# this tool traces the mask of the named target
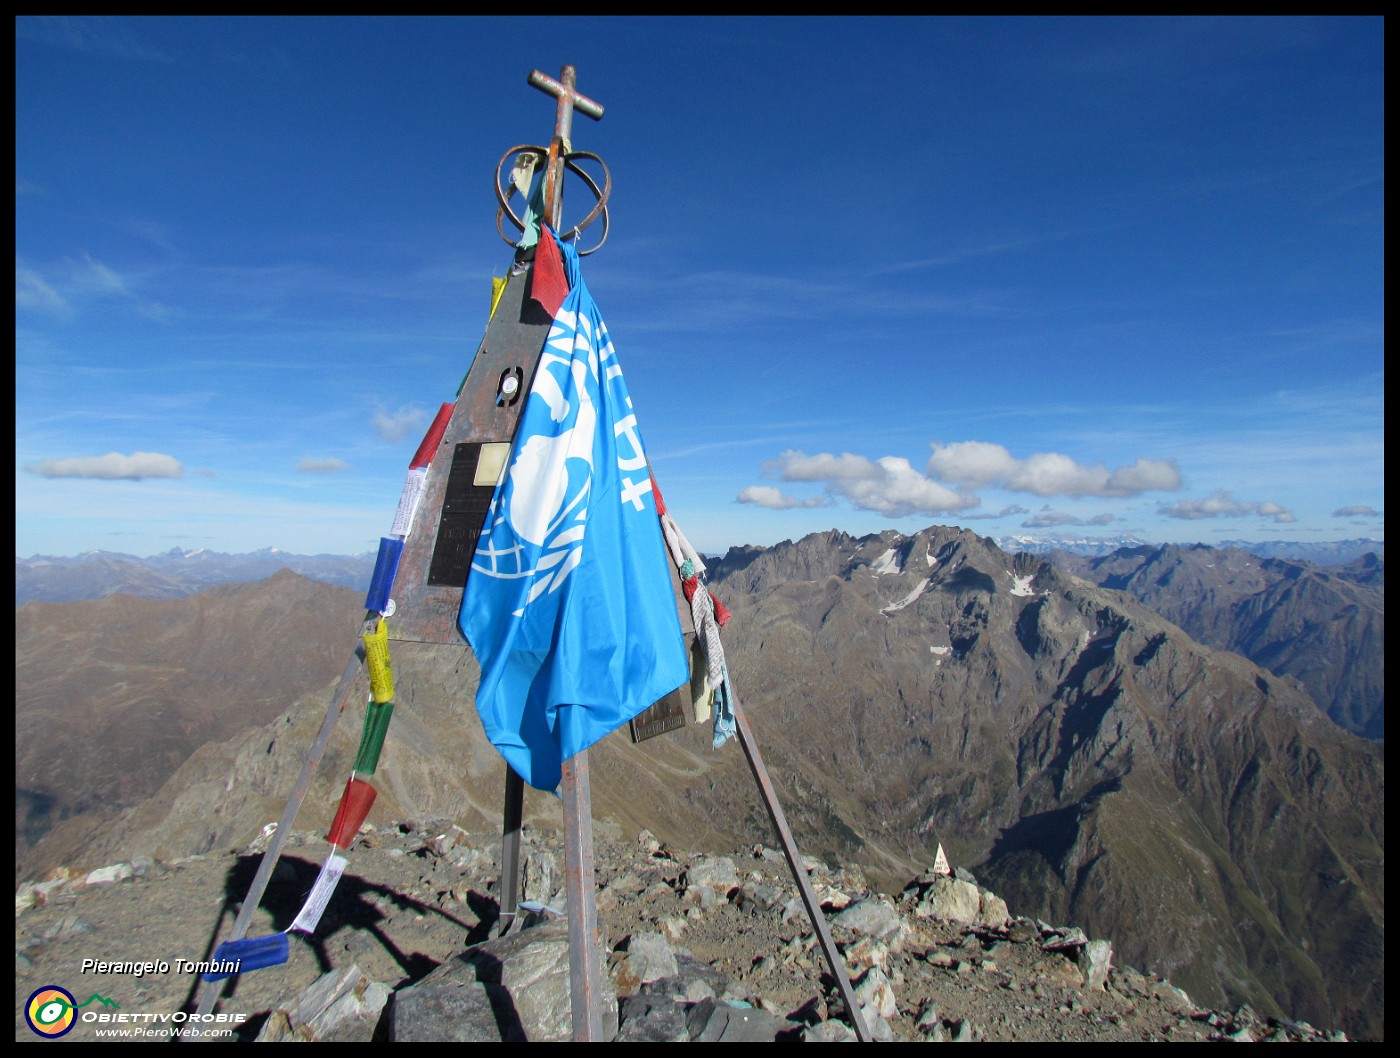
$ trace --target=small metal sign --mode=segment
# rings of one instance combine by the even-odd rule
[[[686,724],[685,708],[688,697],[688,686],[682,685],[654,703],[630,721],[630,732],[633,743],[637,743],[675,729],[683,728]]]
[[[483,449],[492,447],[475,442],[463,442],[455,445],[452,462],[445,491],[428,580],[428,585],[460,588],[465,584],[494,490],[495,482],[478,484],[478,462]]]

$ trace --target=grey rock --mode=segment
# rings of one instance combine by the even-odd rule
[[[468,982],[502,985],[512,1003],[521,1030],[529,1042],[572,1040],[571,978],[567,921],[560,919],[480,944],[448,961],[402,993],[437,992],[440,1006]],[[603,1026],[617,1025],[617,997],[607,974],[599,974]]]
[[[643,994],[626,997],[619,1004],[620,1027],[614,1041],[655,1043],[688,1042],[690,1038],[685,1009],[670,996]]]
[[[765,1010],[743,1007],[736,1007],[722,1001],[704,1000],[691,1008],[688,1017],[688,1028],[692,1042],[772,1042],[798,1039],[803,1027]]]
[[[846,930],[858,935],[882,938],[892,937],[901,931],[902,923],[899,914],[891,907],[879,899],[869,899],[852,904],[833,918],[831,922],[833,929]]]
[[[556,890],[555,878],[559,874],[557,857],[551,852],[541,849],[532,849],[525,859],[523,873],[522,898],[549,903]]]
[[[751,914],[757,914],[774,908],[782,902],[783,894],[779,888],[771,884],[748,882],[738,891],[733,902],[742,910]]]
[[[1104,940],[1093,940],[1080,950],[1077,961],[1080,969],[1085,976],[1085,989],[1105,990],[1109,973],[1111,968],[1112,952],[1111,944]]]
[[[276,1009],[264,1024],[258,1036],[258,1042],[368,1042],[375,1039],[390,992],[388,986],[368,979],[355,963],[327,973],[303,991],[289,1007]]]
[[[1004,927],[1011,917],[1008,907],[1005,901],[995,894],[985,889],[980,889],[979,912],[979,921],[989,926],[999,929]]]
[[[1161,981],[1152,985],[1149,990],[1150,994],[1166,1004],[1185,1009],[1194,1009],[1194,1005],[1186,991],[1172,985],[1167,981]]]
[[[857,1036],[851,1027],[838,1020],[826,1020],[802,1030],[801,1037],[803,1042],[857,1042]]]
[[[657,932],[640,932],[630,935],[626,947],[628,969],[641,985],[667,977],[675,977],[678,973],[678,964],[674,953],[664,937]]]
[[[739,885],[738,873],[733,860],[728,857],[700,857],[685,873],[688,888],[704,887],[727,893],[732,889]]]
[[[937,1004],[932,997],[926,997],[921,1003],[916,1019],[915,1029],[923,1033],[928,1034],[934,1025],[941,1025]]]
[[[509,992],[500,985],[473,981],[458,981],[453,984],[421,989],[415,987],[399,991],[393,998],[390,1042],[526,1042],[527,1038]]]
[[[855,995],[864,1012],[872,1012],[883,1018],[890,1018],[898,1016],[898,1002],[885,972],[879,966],[872,966],[854,987]]]
[[[1085,947],[1089,942],[1088,938],[1079,927],[1070,927],[1044,939],[1042,943],[1042,949],[1049,951],[1065,951]]]
[[[980,918],[981,896],[975,884],[960,879],[939,877],[928,889],[915,909],[915,914],[921,917],[932,917],[954,922],[975,923]]]

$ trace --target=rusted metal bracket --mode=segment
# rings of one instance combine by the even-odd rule
[[[611,219],[607,207],[612,185],[610,169],[597,154],[585,151],[575,151],[563,155],[563,167],[581,178],[595,197],[595,206],[582,220],[557,234],[562,241],[573,241],[601,216],[602,222],[601,234],[596,244],[588,248],[577,248],[580,257],[590,255],[602,246],[608,235]],[[496,223],[502,239],[509,245],[515,246],[516,241],[504,231],[504,221],[508,218],[515,229],[520,232],[525,231],[525,220],[516,214],[508,202],[516,190],[513,184],[503,179],[506,163],[514,157],[518,164],[522,156],[547,162],[548,148],[536,145],[522,144],[511,148],[502,155],[495,170],[494,188],[498,204]],[[577,163],[584,160],[596,163],[602,170],[603,184],[601,189],[593,176]]]

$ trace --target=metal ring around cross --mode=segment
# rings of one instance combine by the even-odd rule
[[[602,227],[599,242],[587,250],[579,249],[580,256],[589,255],[601,247],[607,238],[610,220],[607,205],[611,190],[611,174],[607,166],[599,156],[591,152],[579,151],[563,155],[565,167],[580,177],[595,197],[595,206],[580,222],[557,234],[563,242],[575,239],[601,215]],[[506,162],[514,156],[529,154],[538,157],[537,167],[548,159],[548,149],[537,145],[522,144],[511,148],[503,154],[495,170],[494,189],[499,206],[496,220],[498,231],[507,243],[514,246],[517,242],[504,233],[503,221],[507,216],[518,231],[524,232],[525,222],[513,212],[508,202],[509,197],[515,190],[513,184],[508,191],[502,186],[502,176]],[[603,188],[599,188],[595,179],[576,163],[575,159],[595,162],[602,168],[604,179]]]

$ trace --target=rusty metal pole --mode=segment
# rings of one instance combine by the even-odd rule
[[[801,897],[846,1007],[848,1017],[860,1042],[872,1042],[872,1037],[866,1024],[843,958],[832,937],[800,856],[796,844],[740,703],[735,695],[731,700],[736,724],[736,731],[778,836]]]
[[[611,1038],[611,1033],[605,1036],[599,1007],[602,969],[596,917],[594,856],[588,760],[586,749],[563,762],[561,788],[564,812],[566,886],[568,905],[573,1039],[577,1042],[601,1042]],[[564,157],[571,151],[572,114],[575,109],[598,121],[603,115],[603,106],[577,92],[575,67],[564,65],[558,82],[537,70],[532,71],[527,82],[557,99],[555,130],[550,144],[545,189],[545,220],[557,232],[562,218],[562,189]]]
[[[232,929],[225,941],[236,941],[244,938],[277,864],[284,844],[290,836],[293,824],[308,793],[325,750],[340,717],[353,696],[364,693],[366,674],[362,648],[357,647],[353,652],[328,705],[320,730],[304,761],[300,774],[238,912]],[[197,1012],[200,1017],[210,1014],[227,986],[239,979],[235,977],[214,983],[201,981]]]
[[[506,769],[506,782],[504,798],[500,893],[498,933],[503,936],[514,921],[519,900],[520,868],[520,845],[523,808],[524,781],[508,763]]]
[[[604,1034],[600,1009],[602,965],[596,917],[594,856],[588,757],[586,749],[563,762],[561,789],[565,828],[565,862],[570,959],[573,1038],[575,1042],[606,1042],[612,1034]]]

